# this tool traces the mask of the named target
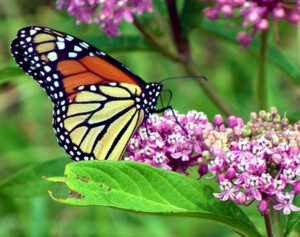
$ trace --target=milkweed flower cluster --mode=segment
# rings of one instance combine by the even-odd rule
[[[204,13],[206,17],[210,20],[216,20],[221,18],[240,19],[242,20],[241,26],[245,27],[245,31],[238,33],[237,38],[242,45],[243,48],[250,44],[253,37],[257,31],[263,31],[267,30],[270,26],[271,22],[275,23],[275,27],[274,27],[277,39],[279,42],[279,36],[277,30],[277,20],[284,20],[291,23],[296,25],[300,19],[300,1],[298,0],[285,1],[281,0],[213,0],[203,0],[205,1],[214,3],[212,7],[208,7],[204,9]]]
[[[144,123],[137,133],[131,139],[127,148],[128,156],[124,159],[147,163],[154,166],[168,170],[172,170],[182,172],[186,172],[187,168],[199,164],[197,159],[201,157],[203,142],[200,136],[204,130],[208,130],[213,129],[212,124],[208,122],[207,116],[203,113],[194,111],[190,111],[187,115],[181,114],[175,111],[174,112],[178,122],[175,121],[175,118],[171,111],[166,111],[162,117],[156,114],[151,115],[146,122],[147,128]]]
[[[89,24],[92,23],[96,23],[100,25],[100,30],[105,31],[109,36],[115,35],[119,35],[120,33],[117,27],[121,23],[122,19],[128,22],[133,22],[133,14],[136,13],[140,15],[146,11],[150,12],[152,9],[152,0],[58,0],[57,5],[58,9],[66,8],[69,14],[76,16],[78,25],[83,21]]]
[[[259,114],[251,113],[250,119],[247,124],[240,118],[229,115],[226,126],[220,114],[215,116],[212,123],[208,121],[207,116],[201,112],[191,111],[185,115],[176,112],[177,123],[173,114],[169,111],[162,116],[152,115],[147,121],[147,127],[142,127],[130,141],[127,149],[128,155],[125,159],[142,162],[168,170],[173,170],[185,173],[189,167],[199,165],[199,175],[204,175],[209,172],[209,178],[217,177],[221,192],[213,194],[223,202],[230,199],[241,205],[251,205],[254,201],[258,201],[258,209],[262,214],[266,214],[268,207],[267,203],[272,202],[274,210],[281,210],[287,215],[294,211],[300,211],[293,203],[295,196],[300,193],[300,121],[290,126],[288,119],[280,116],[275,108],[271,108],[270,112],[260,111]]]

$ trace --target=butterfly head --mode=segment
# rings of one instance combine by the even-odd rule
[[[150,115],[151,114],[155,111],[155,106],[156,108],[157,101],[162,90],[162,84],[158,83],[151,83],[147,84],[141,96],[140,106],[142,107],[146,114],[146,115]]]

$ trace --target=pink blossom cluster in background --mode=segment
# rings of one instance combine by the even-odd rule
[[[165,169],[186,173],[189,167],[199,165],[198,173],[202,176],[208,173],[209,177],[217,177],[221,192],[214,195],[222,201],[230,199],[241,205],[249,205],[257,200],[259,210],[263,215],[268,209],[267,201],[271,201],[275,210],[282,210],[286,215],[293,211],[299,211],[300,209],[293,204],[294,197],[300,192],[300,183],[299,179],[300,173],[300,121],[290,126],[288,119],[280,116],[275,108],[271,108],[269,112],[261,111],[257,114],[252,112],[248,124],[240,118],[232,116],[228,117],[226,126],[220,114],[215,116],[212,123],[208,121],[207,116],[201,112],[191,111],[185,115],[175,112],[179,123],[185,128],[183,130],[176,122],[173,114],[169,111],[162,116],[154,114],[147,121],[147,129],[144,124],[130,141],[127,148],[128,156],[124,159],[142,162]]]
[[[236,19],[241,19],[242,21],[241,26],[243,26],[244,30],[237,34],[237,39],[239,40],[243,48],[250,44],[253,37],[257,31],[264,31],[268,29],[273,22],[277,40],[279,41],[279,37],[277,27],[277,20],[284,20],[291,23],[296,25],[299,21],[300,17],[300,0],[282,1],[284,0],[204,0],[204,1],[213,3],[213,5],[204,9],[204,13],[206,17],[210,20],[214,20],[228,18],[235,20]]]
[[[69,14],[76,16],[78,25],[83,21],[89,24],[92,23],[96,23],[100,25],[100,29],[106,32],[109,36],[115,35],[119,35],[120,33],[117,27],[121,23],[122,19],[128,22],[133,22],[133,14],[136,13],[140,15],[146,11],[150,12],[152,9],[152,0],[58,0],[57,5],[58,9],[66,8]]]

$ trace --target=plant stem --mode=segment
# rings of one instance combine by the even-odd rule
[[[281,220],[281,216],[280,211],[277,211],[273,209],[273,205],[269,200],[269,213],[264,216],[266,229],[268,237],[284,237],[284,235],[282,229]]]
[[[140,32],[146,39],[150,43],[157,49],[160,53],[173,61],[181,63],[189,74],[192,76],[197,76],[202,75],[201,71],[197,67],[190,56],[189,43],[187,39],[182,36],[182,32],[179,19],[176,8],[176,0],[166,0],[168,4],[167,3],[169,13],[171,26],[172,30],[173,39],[177,52],[177,54],[169,50],[156,39],[152,34],[148,32],[140,22],[134,17],[134,23],[137,28]],[[205,81],[202,79],[196,79],[206,94],[212,101],[219,110],[227,116],[232,115],[238,116],[235,111],[209,81]]]
[[[181,56],[187,60],[191,60],[190,54],[190,50],[189,43],[187,39],[182,33],[182,29],[176,6],[176,0],[166,0],[170,22],[171,28],[172,30],[174,43],[176,47],[178,52]]]
[[[269,237],[273,237],[273,235],[271,225],[270,216],[271,215],[268,214],[264,215],[265,224],[267,235]]]
[[[175,46],[179,55],[183,60],[183,65],[188,73],[192,74],[194,76],[198,76],[203,74],[201,72],[195,64],[191,56],[189,42],[187,38],[182,34],[182,29],[176,6],[176,0],[166,0],[170,22],[171,27]],[[200,85],[206,94],[218,108],[223,113],[227,116],[232,115],[238,115],[234,110],[226,101],[222,96],[213,86],[209,81],[204,81],[201,79],[197,79],[197,81]]]
[[[267,46],[268,30],[264,30],[266,31],[262,31],[260,37],[259,56],[258,60],[259,62],[258,70],[257,89],[258,105],[260,110],[265,110],[267,106],[267,102],[266,73],[266,62],[267,50]]]

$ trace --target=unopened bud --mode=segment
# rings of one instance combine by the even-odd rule
[[[200,175],[201,176],[202,176],[208,173],[208,165],[200,165],[198,171],[198,172]]]
[[[257,207],[263,217],[265,215],[268,213],[268,202],[266,200],[262,200],[258,203]]]
[[[246,197],[245,193],[239,192],[238,192],[235,197],[235,200],[237,204],[241,205],[245,205],[246,203]]]
[[[235,178],[236,178],[236,172],[234,168],[231,167],[227,169],[226,176],[227,179],[231,180]]]

